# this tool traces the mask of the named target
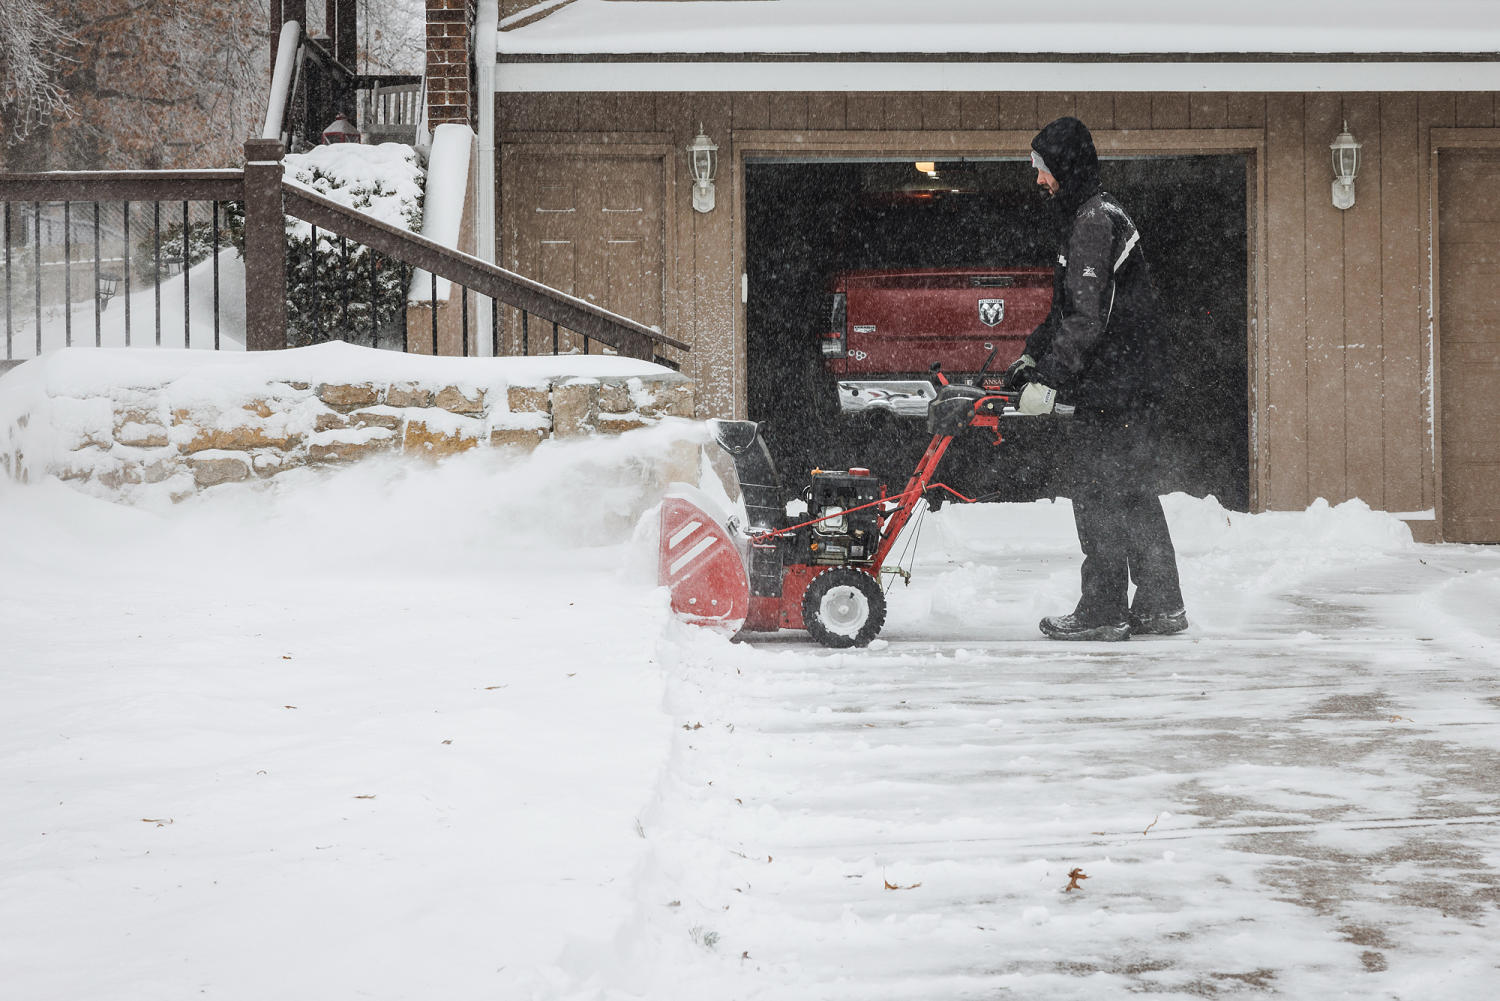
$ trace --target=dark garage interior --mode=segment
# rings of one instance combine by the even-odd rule
[[[1023,160],[938,161],[935,178],[916,169],[913,160],[753,161],[747,167],[746,207],[748,403],[789,486],[797,485],[811,468],[869,467],[897,491],[930,439],[921,420],[880,414],[840,415],[834,378],[825,372],[819,348],[829,279],[840,271],[881,267],[1050,266],[1057,251],[1059,224],[1035,185],[1035,174]],[[1227,507],[1244,511],[1248,504],[1247,272],[1246,161],[1241,155],[1107,159],[1100,167],[1105,187],[1120,199],[1138,223],[1160,295],[1172,350],[1161,361],[1159,491],[1215,496]],[[1001,447],[977,429],[956,440],[938,477],[966,494],[997,500],[1027,500],[1060,494],[1066,451],[1058,417],[1007,419]]]

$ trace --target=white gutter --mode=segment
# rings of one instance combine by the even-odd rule
[[[479,0],[476,13],[474,49],[477,72],[475,100],[479,101],[478,114],[478,143],[476,216],[474,230],[476,237],[476,257],[495,264],[496,226],[495,61],[491,54],[497,50],[499,14],[498,0]],[[480,330],[492,329],[493,300],[480,296],[479,314]]]

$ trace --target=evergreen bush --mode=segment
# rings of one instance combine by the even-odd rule
[[[296,219],[288,219],[287,296],[288,346],[300,346],[334,340],[388,347],[404,347],[406,302],[411,270],[406,264]],[[317,147],[304,154],[290,154],[284,160],[287,176],[322,195],[394,225],[417,231],[421,224],[422,169],[414,149],[389,143],[373,147],[350,144]]]

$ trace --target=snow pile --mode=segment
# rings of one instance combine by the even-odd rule
[[[182,505],[168,518],[87,498],[52,481],[26,486],[0,481],[0,620],[7,637],[0,682],[0,858],[0,940],[6,941],[6,988],[31,998],[143,998],[170,985],[270,996],[476,997],[501,968],[559,952],[570,939],[607,941],[626,915],[628,880],[646,845],[634,831],[661,765],[669,730],[652,655],[666,615],[663,596],[620,579],[618,541],[651,499],[633,476],[664,442],[649,431],[622,437],[609,452],[584,444],[541,448],[529,460],[476,452],[427,468],[377,459],[335,474],[302,469],[262,490],[236,486]]]
[[[287,181],[388,224],[405,229],[413,229],[420,225],[424,173],[418,156],[410,145],[388,142],[376,145],[341,143],[316,146],[304,153],[288,153],[283,160],[284,176]],[[295,239],[310,239],[309,224],[300,220],[289,220],[289,235]]]

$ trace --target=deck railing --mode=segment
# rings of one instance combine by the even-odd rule
[[[432,275],[430,342],[409,330],[402,346],[438,354],[437,312],[444,307],[461,311],[462,342],[446,354],[549,354],[567,350],[608,351],[679,367],[688,345],[653,328],[339,204],[284,179],[278,140],[248,141],[244,169],[0,174],[4,277],[3,363],[34,356],[52,347],[157,345],[196,348],[261,350],[288,347],[288,217],[367,247],[402,269],[422,269]],[[316,338],[378,343],[377,332],[330,320]],[[355,297],[375,282],[370,274],[341,275],[341,294]],[[438,304],[438,279],[457,287],[448,305]],[[55,220],[55,240],[45,240],[42,220]],[[475,296],[497,307],[470,311]],[[236,262],[234,283],[224,272],[229,260]],[[230,287],[237,282],[243,256],[243,291]],[[488,330],[479,330],[480,315],[489,315]],[[369,270],[384,265],[367,256]],[[210,289],[206,303],[194,290]]]

